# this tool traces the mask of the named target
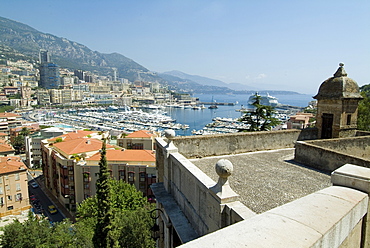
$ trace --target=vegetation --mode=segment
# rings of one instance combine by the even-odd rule
[[[255,101],[251,104],[255,107],[253,111],[246,112],[240,119],[240,121],[245,122],[243,123],[249,124],[249,128],[245,129],[241,129],[238,131],[267,131],[271,130],[271,128],[281,123],[280,122],[277,117],[274,117],[275,110],[274,112],[274,107],[260,104],[261,100],[261,96],[256,93],[255,94],[252,101]]]
[[[110,232],[112,225],[111,221],[112,219],[112,213],[110,209],[110,194],[109,189],[110,191],[110,186],[108,182],[109,175],[106,158],[106,140],[104,140],[101,152],[101,158],[99,164],[99,178],[96,183],[97,189],[96,195],[97,201],[98,210],[97,215],[97,222],[95,226],[94,234],[93,239],[95,247],[106,247],[110,246],[115,242],[112,240],[108,240],[108,233]]]
[[[13,146],[18,154],[22,152],[20,151],[24,151],[25,147],[25,137],[29,135],[30,133],[29,129],[27,127],[23,127],[16,137],[14,139],[12,143]]]
[[[12,112],[15,108],[14,106],[6,105],[0,105],[0,111],[1,113],[6,112]]]
[[[364,99],[359,102],[358,111],[358,121],[357,126],[358,124],[358,129],[361,130],[370,131],[370,84],[360,87],[361,93],[361,94]]]
[[[83,201],[78,207],[76,223],[72,223],[68,220],[64,220],[63,222],[50,224],[46,218],[38,219],[30,212],[28,220],[23,223],[16,221],[6,226],[2,229],[4,233],[0,237],[0,245],[5,248],[42,247],[82,247],[86,248],[99,247],[129,247],[148,248],[155,247],[155,242],[152,238],[150,228],[154,225],[154,221],[150,216],[150,211],[154,208],[141,193],[132,185],[128,184],[121,180],[115,180],[110,177],[105,156],[106,154],[104,141],[101,154],[99,180],[97,184],[97,194]]]
[[[30,212],[26,221],[21,223],[17,220],[10,224],[2,228],[3,233],[0,237],[1,238],[0,243],[1,247],[6,248],[41,247],[77,247],[77,245],[81,245],[81,247],[85,247],[87,234],[84,229],[80,224],[74,225],[68,220],[51,225],[49,221],[45,218],[39,219]],[[74,238],[78,237],[78,239]]]

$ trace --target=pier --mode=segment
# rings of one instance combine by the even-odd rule
[[[201,102],[198,104],[209,105],[219,105],[230,106],[234,106],[235,104],[236,103],[232,103],[216,102]]]

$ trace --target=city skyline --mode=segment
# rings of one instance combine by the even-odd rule
[[[366,31],[370,18],[367,14],[370,6],[369,1],[358,1],[354,4],[347,1],[314,1],[306,2],[286,1],[282,2],[266,1],[128,1],[109,0],[103,2],[97,1],[53,1],[37,0],[32,2],[26,1],[12,1],[2,5],[0,16],[26,24],[40,31],[69,39],[87,46],[91,49],[105,53],[117,52],[137,62],[152,71],[161,72],[176,70],[189,74],[202,76],[220,80],[226,83],[239,83],[267,90],[290,90],[308,94],[315,94],[322,82],[333,75],[340,62],[344,63],[348,76],[354,79],[360,86],[370,83],[369,77],[366,72],[370,64],[370,51],[368,47],[370,36]]]

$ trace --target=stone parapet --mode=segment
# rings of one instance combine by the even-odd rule
[[[359,190],[369,195],[370,193],[370,169],[358,166],[351,164],[347,164],[333,172],[331,177],[332,179],[332,183],[335,185],[343,186]],[[362,232],[362,246],[360,247],[369,248],[370,246],[370,215],[367,214],[364,220]],[[369,213],[370,209],[370,204],[367,212]]]
[[[254,213],[238,201],[238,196],[230,187],[228,183],[228,178],[232,172],[232,165],[230,161],[225,160],[221,160],[217,163],[215,168],[220,178],[217,183],[210,178],[196,166],[181,154],[171,141],[171,136],[168,142],[161,138],[157,138],[157,166],[159,183],[152,186],[157,202],[157,207],[161,209],[166,215],[170,217],[170,221],[184,223],[188,221],[190,225],[180,224],[172,224],[182,241],[188,241],[186,237],[197,235],[201,236],[255,215]],[[171,206],[175,203],[181,211],[174,212]],[[177,230],[176,226],[181,227],[183,230]],[[169,245],[162,245],[165,247],[171,246]],[[185,226],[188,230],[184,230]],[[191,235],[188,233],[196,233]],[[176,217],[171,218],[171,215]]]
[[[172,139],[175,145],[186,158],[197,158],[211,156],[227,155],[264,150],[270,150],[288,148],[292,148],[297,140],[309,139],[313,139],[317,137],[317,130],[311,129],[307,131],[303,130],[263,131],[265,132],[245,132],[229,134],[215,135],[190,136],[180,137],[176,137]]]
[[[362,137],[344,138],[309,141],[297,141],[295,145],[296,150],[294,159],[295,161],[314,168],[331,172],[348,163],[370,168],[370,161],[368,158],[370,154],[370,149],[368,145],[370,138],[369,136],[364,136]]]
[[[182,245],[181,247],[271,247],[279,248],[280,247],[341,247],[344,243],[350,247],[359,247],[361,238],[361,231],[362,219],[367,212],[368,206],[368,198],[367,194],[353,189],[342,187],[332,186],[297,200],[235,224]]]

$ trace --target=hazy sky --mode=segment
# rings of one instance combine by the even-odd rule
[[[292,90],[302,93],[315,94],[322,82],[334,74],[340,62],[344,63],[348,76],[357,81],[360,86],[370,82],[370,0],[313,0],[309,1],[293,0],[242,0],[238,1],[182,0],[60,0],[0,0],[0,16],[24,23],[42,32],[49,33],[83,44],[96,51],[107,53],[118,52],[132,59],[152,71],[160,72],[177,70],[194,75],[199,75],[221,80],[227,83],[235,82],[271,90]]]

